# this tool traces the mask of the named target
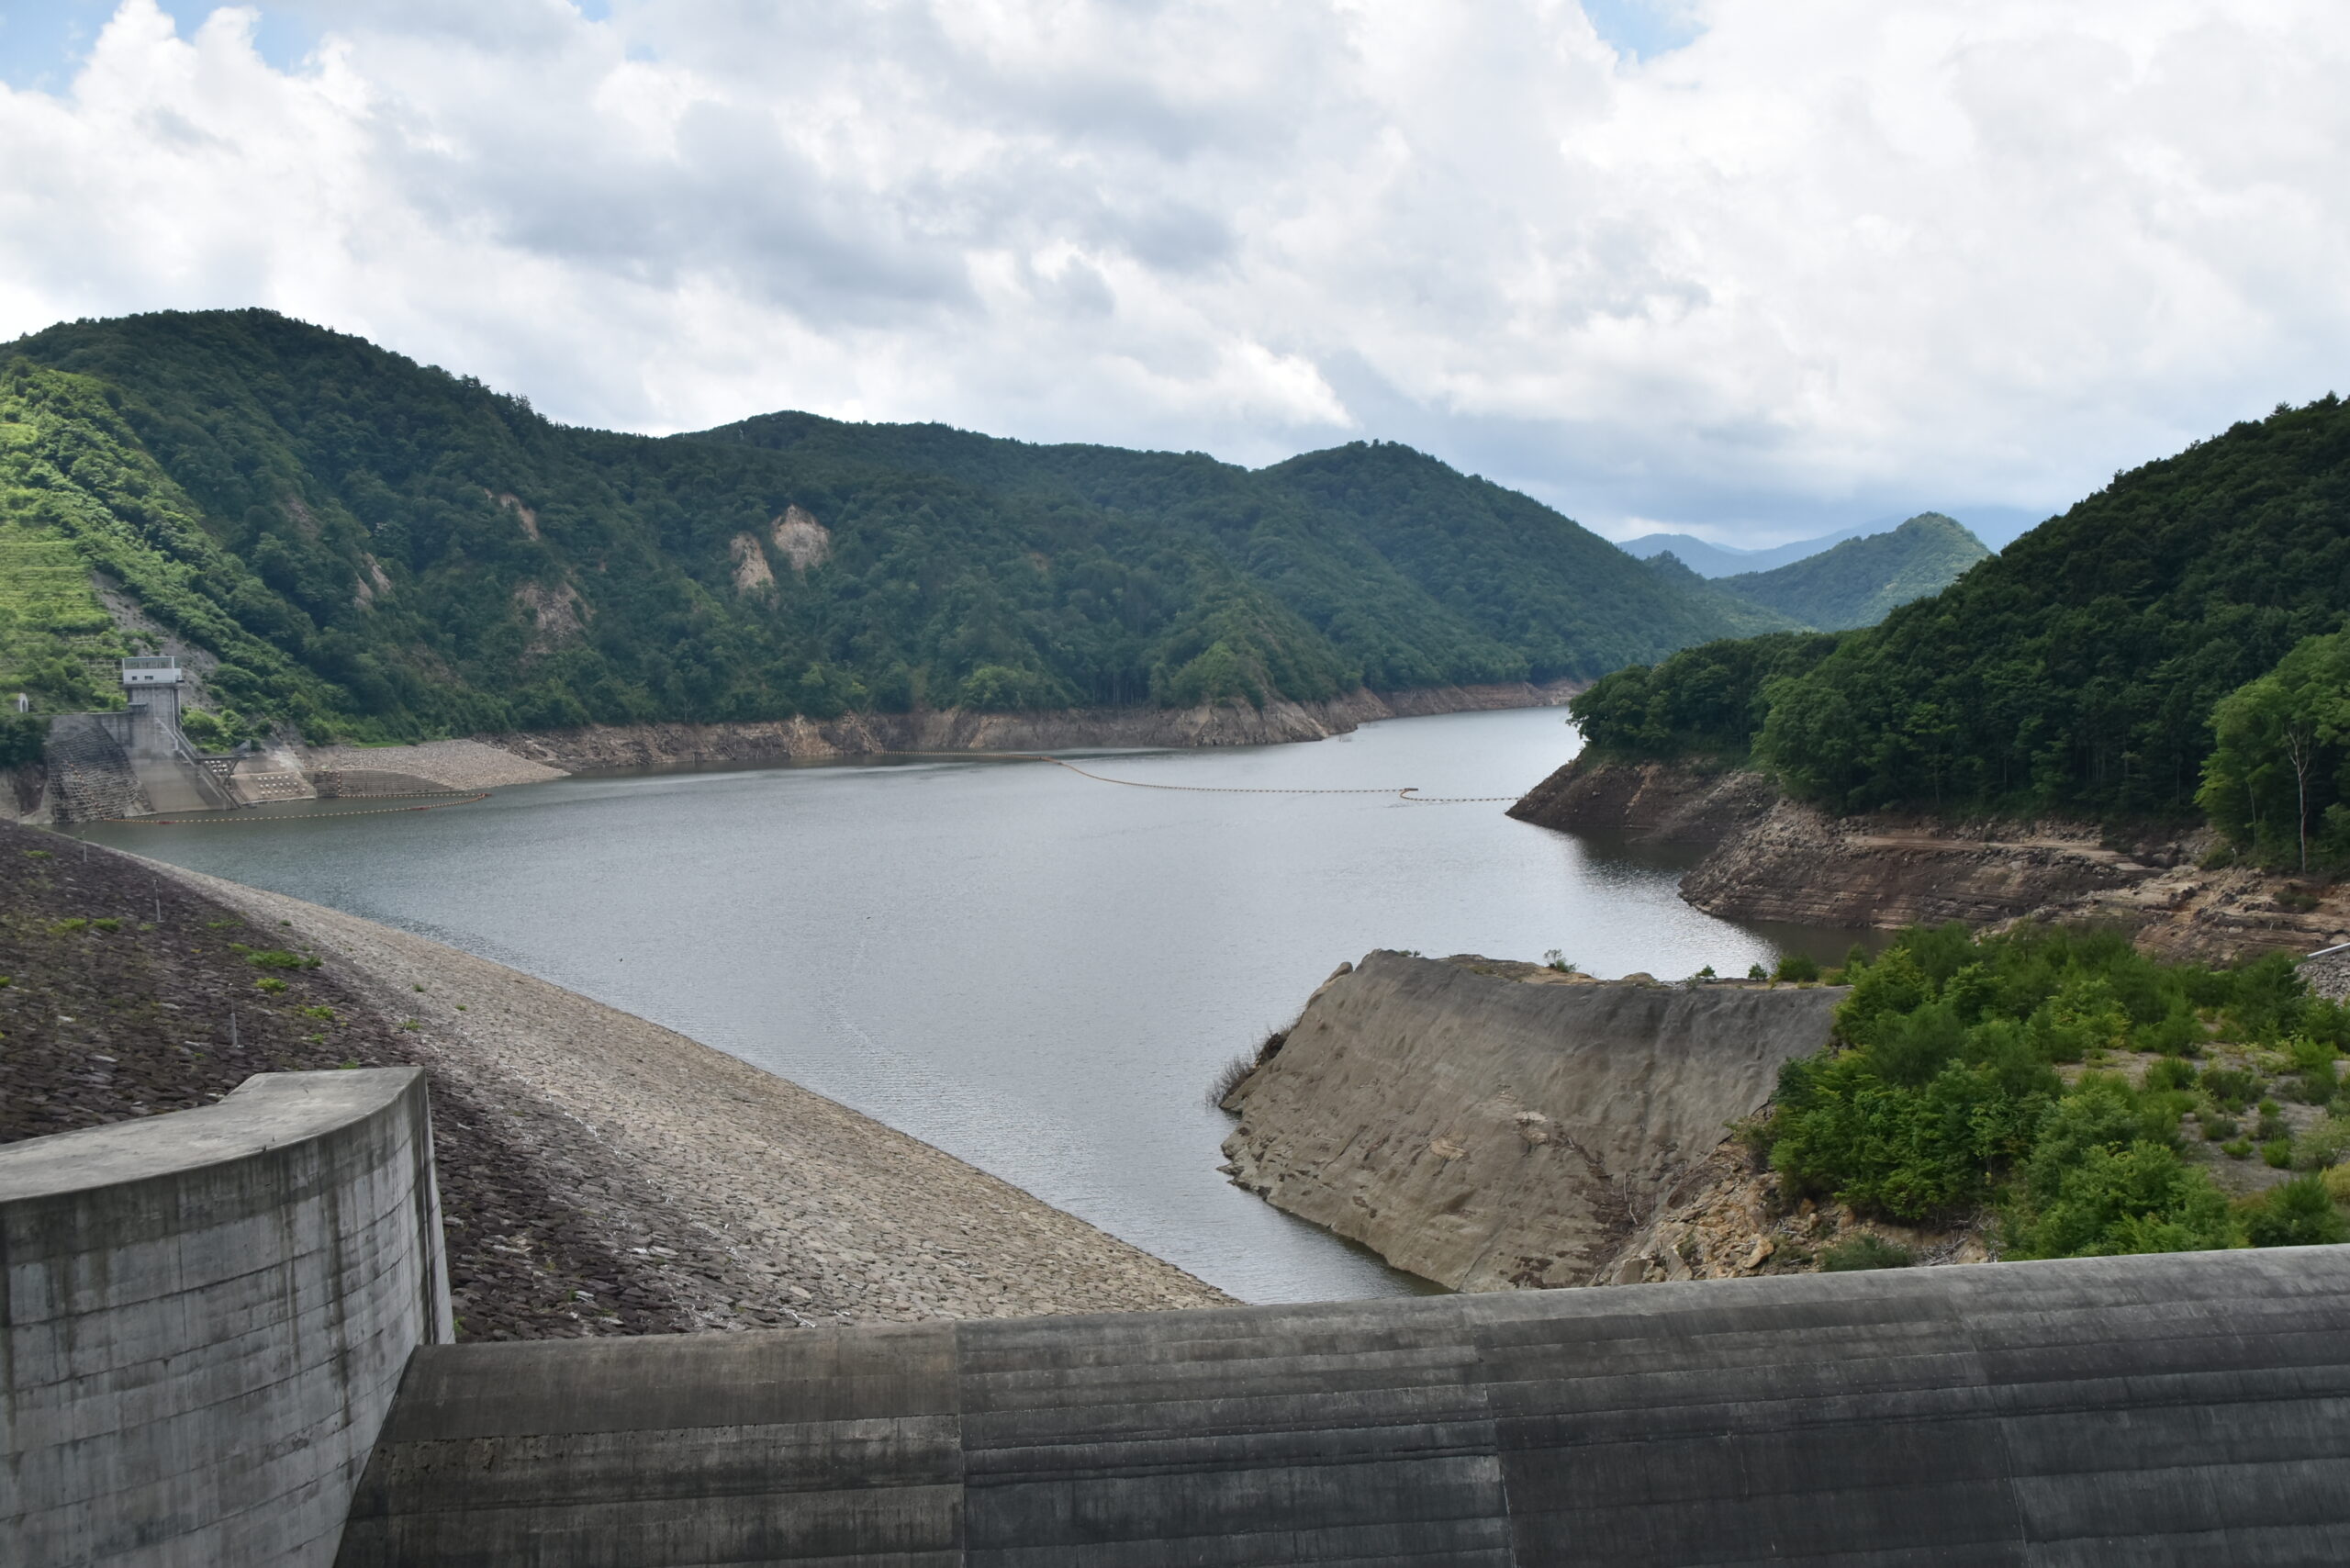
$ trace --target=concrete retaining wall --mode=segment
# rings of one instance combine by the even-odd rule
[[[1016,1568],[1224,1568],[1286,1564],[1511,1568],[1802,1562],[1870,1568],[1934,1564],[2269,1566],[2341,1562],[2350,1501],[2350,1247],[2097,1260],[1292,1306],[642,1339],[428,1348],[418,1351],[357,1497],[340,1561],[347,1568],[643,1568],[733,1563]]]
[[[117,731],[128,725],[128,714],[61,714],[52,719],[46,749],[49,802],[53,820],[60,824],[112,820],[151,813],[153,808],[142,790]]]
[[[424,1077],[418,1068],[257,1076],[217,1105],[0,1147],[0,1562],[50,1565],[322,1565],[332,1562],[349,1498],[411,1350],[451,1338]]]

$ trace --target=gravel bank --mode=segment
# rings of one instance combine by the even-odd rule
[[[591,1188],[592,1175],[566,1158],[562,1118],[494,1092],[485,1097],[451,1080],[419,1034],[402,1029],[352,990],[341,962],[308,968],[289,927],[252,920],[137,858],[0,823],[0,1143],[211,1104],[255,1073],[417,1063],[432,1069],[434,1133],[454,1309],[464,1338],[518,1338],[677,1331],[695,1327],[725,1255],[712,1243],[677,1235],[674,1217],[651,1212],[634,1231],[582,1212],[567,1196]]]
[[[546,781],[566,776],[564,769],[524,758],[500,747],[468,739],[427,742],[412,745],[373,747],[338,745],[307,749],[300,761],[305,772],[391,773],[404,775],[451,790],[487,789]]]
[[[997,1179],[827,1099],[650,1023],[509,969],[372,922],[196,873],[164,867],[163,873],[315,950],[382,1014],[412,1020],[439,1095],[443,1084],[511,1116],[510,1137],[543,1160],[575,1172],[566,1199],[615,1237],[666,1237],[629,1245],[630,1256],[663,1259],[694,1327],[1184,1308],[1230,1304],[1225,1294]]]

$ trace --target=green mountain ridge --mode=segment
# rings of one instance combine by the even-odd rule
[[[1770,570],[1734,575],[1715,580],[1719,588],[1818,631],[1841,631],[1876,624],[1899,605],[1940,592],[1992,553],[1956,520],[1930,511],[1910,519],[1890,532],[1843,541],[1820,553]]]
[[[2301,408],[2287,408],[2134,470],[2009,544],[1936,595],[1894,609],[1879,625],[1812,640],[1769,639],[1702,647],[1603,678],[1574,707],[1597,754],[1658,756],[1751,751],[1794,795],[1839,812],[1897,807],[2180,821],[2195,814],[2221,700],[2263,678],[2299,645],[2341,628],[2350,609],[2350,409],[2332,395]],[[2262,732],[2246,718],[2235,726],[2249,751],[2227,764],[2242,814],[2290,799],[2306,812],[2349,790],[2333,777],[2350,734],[2325,740],[2329,720],[2311,719],[2300,743],[2287,722]],[[2312,806],[2286,767],[2287,750],[2309,741],[2321,747],[2325,791]],[[2269,834],[2269,841],[2300,852],[2299,834]]]
[[[600,722],[747,720],[929,706],[998,709],[1326,699],[1351,689],[1596,676],[1710,639],[1785,625],[1776,613],[1669,582],[1541,504],[1397,445],[1358,442],[1251,472],[1202,455],[1029,444],[927,425],[867,426],[779,413],[692,435],[654,438],[559,427],[511,397],[341,334],[252,309],[62,324],[0,348],[0,682],[52,711],[107,702],[106,659],[135,644],[87,588],[93,572],[162,628],[220,658],[207,684],[225,711],[211,739],[285,722],[311,734],[379,740]]]

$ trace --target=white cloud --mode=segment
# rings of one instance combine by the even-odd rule
[[[2338,381],[2350,339],[2346,293],[2349,16],[2335,0],[1723,0],[1649,7],[1691,42],[1640,59],[1616,51],[1569,0],[618,0],[602,21],[555,0],[306,1],[277,13],[319,42],[289,70],[255,53],[256,11],[222,9],[184,36],[151,0],[126,0],[62,93],[0,91],[0,332],[80,315],[263,303],[484,376],[575,422],[678,430],[785,406],[869,419],[935,419],[1021,437],[1207,449],[1251,463],[1360,434],[1406,439],[1622,532],[1651,518],[1729,536],[1810,532],[1910,506],[2062,505],[2111,471]]]

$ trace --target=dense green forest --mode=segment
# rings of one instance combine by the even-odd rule
[[[1609,676],[1576,702],[1586,737],[1599,754],[1752,756],[1797,796],[1837,811],[1897,807],[2065,812],[2103,819],[2182,820],[2202,804],[2249,838],[2255,810],[2268,858],[2300,835],[2278,803],[2294,781],[2285,729],[2257,722],[2255,698],[2235,703],[2234,757],[2206,789],[2221,700],[2267,676],[2303,641],[2338,631],[2350,606],[2350,409],[2333,397],[2288,409],[2127,474],[1979,565],[1942,593],[1894,610],[1881,624],[1793,652],[1780,638],[1709,650]],[[2343,797],[2343,742],[2312,717],[2310,819],[2315,833]]]
[[[1890,532],[1843,541],[1829,549],[1784,566],[1716,579],[1719,588],[1822,632],[1873,626],[1897,607],[1941,591],[1991,553],[1963,525],[1942,514],[1928,512],[1910,519]]]
[[[2350,1232],[2336,1203],[2350,1194],[2350,1119],[2333,1113],[2344,1097],[2336,1064],[2350,1038],[2350,1011],[2307,994],[2287,955],[2228,971],[2158,964],[2135,952],[2122,933],[2030,926],[1980,938],[1957,924],[1904,932],[1886,952],[1829,977],[1854,986],[1836,1014],[1836,1047],[1786,1065],[1768,1119],[1751,1129],[1791,1193],[1833,1197],[1866,1213],[1907,1223],[1943,1221],[1987,1207],[1999,1215],[2006,1257],[2036,1258],[2344,1241]],[[2221,1159],[2254,1160],[2305,1174],[2259,1196],[2231,1201],[2191,1151],[2201,1145]],[[2288,1101],[2329,1109],[2294,1135],[2283,1109]]]
[[[991,709],[1326,698],[1349,689],[1596,675],[1698,642],[1786,623],[1720,594],[1685,592],[1540,504],[1398,446],[1358,443],[1253,473],[1199,455],[1029,445],[929,426],[862,426],[786,413],[691,436],[651,439],[561,427],[476,382],[265,311],[159,315],[54,327],[0,349],[0,682],[55,711],[108,700],[106,658],[170,634],[218,656],[205,740],[288,722],[310,735],[386,739],[597,721],[732,720],[955,705]]]

